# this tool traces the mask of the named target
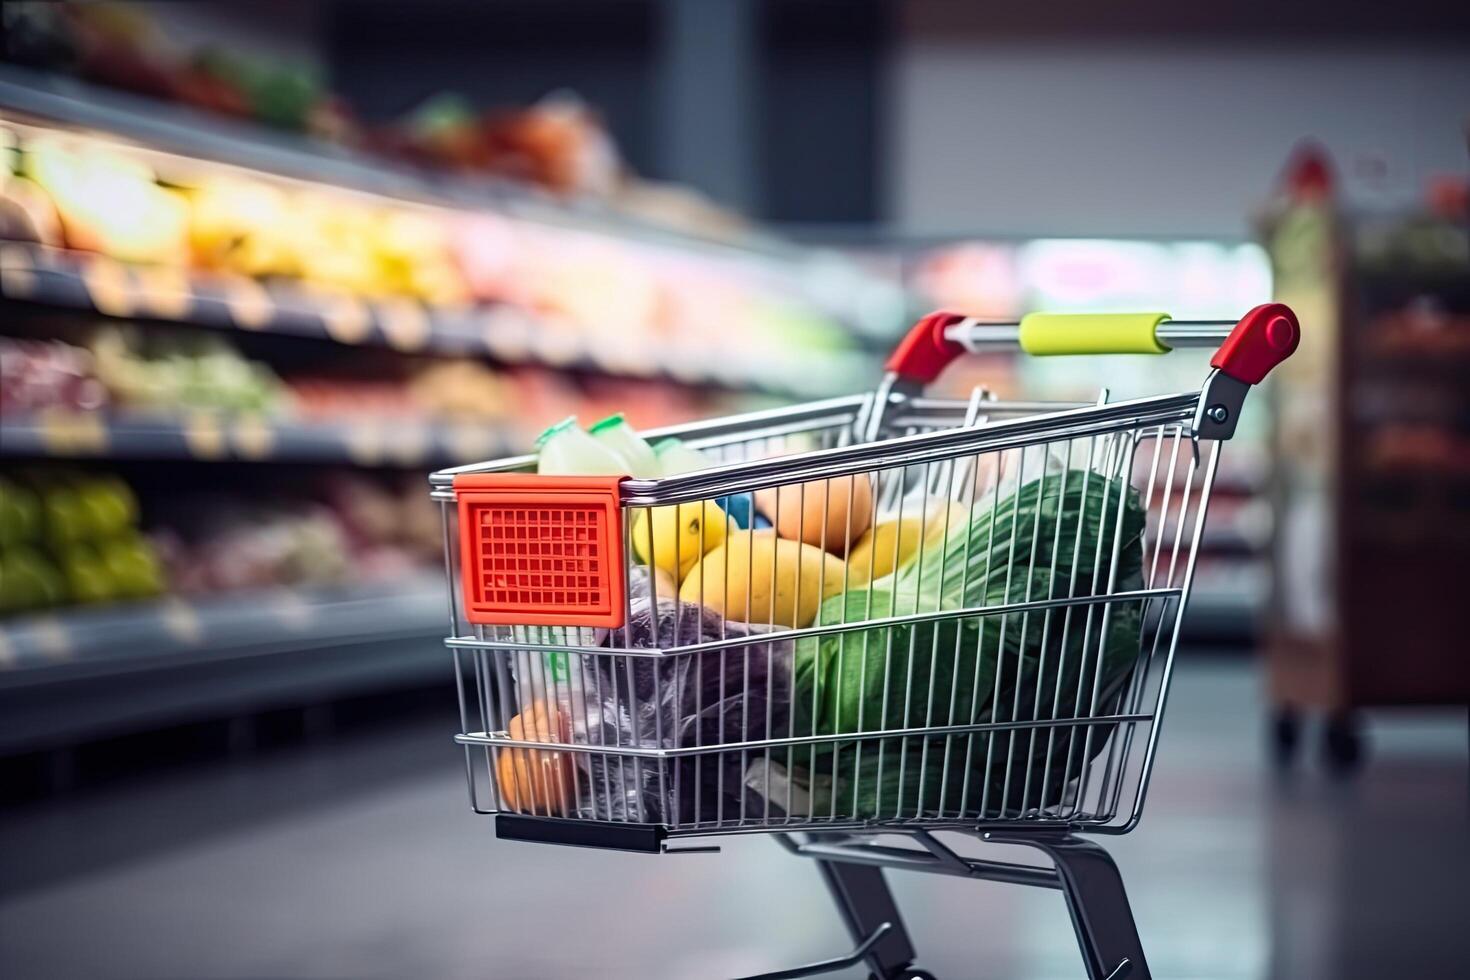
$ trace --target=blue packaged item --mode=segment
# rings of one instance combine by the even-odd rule
[[[721,508],[734,522],[741,529],[750,529],[751,525],[752,506],[749,495],[732,495],[714,499],[715,504]],[[757,527],[764,518],[757,515]],[[765,526],[770,526],[769,520],[765,522]]]

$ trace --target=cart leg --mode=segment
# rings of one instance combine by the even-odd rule
[[[1069,837],[1055,840],[1030,840],[1024,842],[1043,850],[1055,863],[1090,980],[1149,980],[1150,975],[1122,880],[1115,863],[1105,850],[1092,842]]]
[[[1344,710],[1330,713],[1323,728],[1321,749],[1323,762],[1332,774],[1342,777],[1352,777],[1364,762],[1365,747],[1360,717],[1354,712]]]
[[[1301,725],[1300,713],[1295,707],[1288,704],[1277,707],[1272,714],[1270,735],[1273,760],[1278,767],[1285,768],[1293,761],[1300,741]]]
[[[818,859],[817,865],[842,915],[845,924],[854,943],[861,943],[886,921],[892,927],[874,946],[867,958],[869,968],[878,978],[903,977],[903,972],[913,961],[915,952],[881,868],[873,866]]]

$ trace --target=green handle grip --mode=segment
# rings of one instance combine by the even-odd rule
[[[1170,348],[1157,338],[1156,329],[1160,323],[1171,318],[1166,313],[1072,314],[1031,313],[1021,320],[1019,330],[1020,347],[1029,354],[1039,356],[1089,354],[1159,354],[1168,352]]]

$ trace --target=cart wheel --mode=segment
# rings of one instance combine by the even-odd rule
[[[1324,727],[1321,750],[1323,762],[1330,771],[1338,775],[1349,776],[1355,773],[1362,765],[1364,753],[1364,742],[1359,720],[1353,713],[1341,712],[1329,716]]]
[[[1294,760],[1300,740],[1301,722],[1300,714],[1294,707],[1284,706],[1275,711],[1271,720],[1270,737],[1273,760],[1278,766],[1285,767]]]

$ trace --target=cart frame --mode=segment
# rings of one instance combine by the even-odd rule
[[[1232,436],[1247,391],[1296,348],[1300,328],[1288,307],[1267,303],[1236,322],[1175,322],[1162,315],[1037,317],[1000,325],[940,312],[920,320],[896,349],[875,392],[656,430],[649,438],[676,437],[731,462],[660,479],[528,479],[534,455],[442,470],[431,477],[431,495],[443,505],[451,629],[467,780],[474,810],[496,815],[496,835],[510,839],[664,853],[718,848],[674,846],[679,839],[769,832],[790,854],[815,859],[855,945],[846,956],[763,975],[758,980],[816,975],[861,963],[882,980],[924,977],[882,870],[913,870],[1059,889],[1067,902],[1089,980],[1150,976],[1120,874],[1105,850],[1077,833],[1123,834],[1137,826],[1145,803],[1178,640],[1222,443]],[[656,574],[646,574],[653,642],[636,643],[631,628],[638,528],[646,529],[645,557],[655,565],[654,511],[777,494],[800,487],[801,536],[807,535],[805,486],[822,486],[823,546],[834,483],[868,478],[880,503],[930,491],[976,515],[982,461],[992,461],[995,506],[999,506],[1002,468],[1010,460],[1017,500],[1029,465],[1044,501],[1055,448],[1064,445],[1050,571],[1056,575],[1066,498],[1076,471],[1084,474],[1076,535],[1081,541],[1090,475],[1119,486],[1110,511],[1104,492],[1090,587],[1077,588],[1082,549],[1075,549],[1066,595],[1013,594],[1009,569],[1000,601],[905,612],[897,607],[838,622],[784,622],[783,629],[684,639],[682,590],[666,642]],[[999,345],[1041,354],[1163,352],[1175,346],[1212,346],[1223,341],[1201,390],[1111,403],[1003,402],[977,389],[968,400],[927,398],[922,391],[956,357]],[[608,494],[599,592],[475,591],[475,576],[488,576],[478,542],[465,535],[474,501],[521,502],[543,485],[587,503]],[[793,681],[785,681],[791,717],[782,736],[772,721],[774,647],[794,665],[802,644],[867,642],[885,635],[882,720],[798,734]],[[889,723],[887,705],[894,634],[909,629],[908,682],[912,687],[917,627],[953,628],[957,653],[966,623],[975,621],[977,681],[988,622],[1000,621],[989,720],[955,721],[960,659],[956,658],[948,724],[934,723],[937,658],[928,666],[928,712]],[[722,696],[727,653],[744,657],[743,705],[761,693],[751,683],[751,647],[765,654],[765,722],[751,734],[744,706],[739,738],[700,739],[705,708],[697,708],[694,743],[663,719],[662,670],[718,655]],[[1022,645],[1032,616],[1043,621],[1042,659],[1053,619],[1062,621],[1052,716],[1021,710],[1022,651],[1015,653],[1014,707],[1001,719],[1006,621],[1019,616]],[[1103,687],[1104,650],[1114,609],[1138,609],[1139,651],[1130,668]],[[1053,867],[965,857],[934,836],[942,831],[1040,851]],[[1118,577],[1125,507],[1140,503],[1149,522],[1136,583]],[[942,739],[944,781],[948,780],[952,745],[968,741],[959,802],[923,805]],[[559,697],[577,723],[566,731],[508,717],[514,705]],[[599,599],[596,618],[527,610],[527,594]],[[1061,679],[1074,615],[1081,638],[1076,695],[1066,708]],[[871,806],[838,798],[868,778],[876,754],[878,787]],[[883,808],[883,752],[898,753],[896,801]],[[831,754],[830,813],[818,798],[818,750]],[[793,781],[805,751],[811,752],[809,799],[794,805]],[[915,743],[922,747],[914,801],[905,805],[905,767]],[[722,778],[714,817],[700,803],[699,790],[712,769]],[[525,535],[564,534],[554,507]],[[939,573],[951,575],[950,516],[945,510]],[[722,586],[708,596],[700,578],[697,606],[729,599]],[[1024,776],[1013,795],[1016,742],[1023,742]],[[1033,769],[1038,739],[1047,739],[1033,804]],[[589,678],[596,678],[599,726],[593,738]],[[765,785],[752,784],[750,760],[764,757]],[[483,605],[502,594],[522,599],[500,611]],[[614,704],[619,720],[609,743],[605,706]],[[722,782],[732,756],[744,785]],[[983,771],[970,764],[977,737],[985,750]],[[787,778],[784,801],[773,791],[772,770]],[[962,517],[966,563],[974,533]],[[1072,466],[1077,441],[1087,440],[1080,468]],[[780,623],[773,586],[767,622]],[[926,508],[918,531],[927,544],[931,529]],[[651,703],[654,732],[638,732]],[[731,794],[739,794],[738,816],[724,812]],[[1052,779],[1063,739],[1067,765]],[[1151,463],[1135,453],[1146,441],[1153,444]],[[1016,550],[1018,503],[1012,518],[1010,549]],[[1006,740],[1004,770],[991,755]],[[847,748],[856,758],[848,771],[838,763]],[[1044,541],[1037,515],[1030,548]],[[752,791],[764,809],[748,814]]]

